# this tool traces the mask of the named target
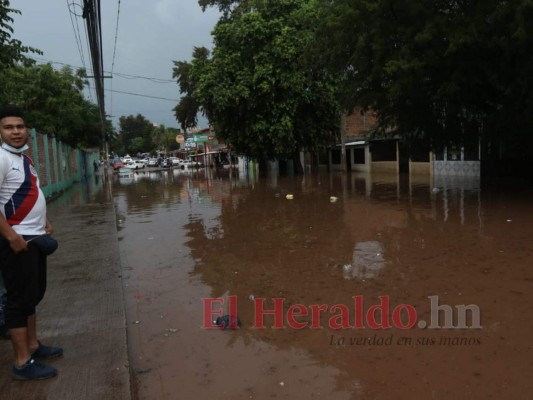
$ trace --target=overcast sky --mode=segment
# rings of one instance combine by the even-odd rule
[[[131,75],[168,81],[172,79],[173,60],[190,60],[194,46],[212,48],[211,31],[218,19],[217,10],[209,9],[203,13],[196,0],[103,0],[101,4],[103,62],[106,75],[110,75],[113,66],[113,79],[104,79],[106,111],[117,126],[118,117],[141,114],[152,122],[170,127],[179,127],[172,109],[178,102],[124,94],[115,91],[128,92],[148,96],[178,100],[180,95],[176,81],[160,83],[151,79],[124,77],[117,74]],[[78,67],[86,66],[90,76],[92,71],[88,49],[85,22],[81,17],[83,0],[25,0],[11,2],[11,7],[21,11],[22,15],[12,14],[14,21],[14,38],[21,40],[24,45],[35,47],[45,52],[42,56],[34,56],[39,63],[47,62],[62,63]],[[199,128],[206,128],[207,122],[202,117],[199,121]],[[91,101],[97,103],[93,84]],[[52,64],[59,69],[62,64]],[[118,32],[116,32],[118,14]]]

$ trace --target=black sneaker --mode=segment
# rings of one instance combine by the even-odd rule
[[[13,379],[18,380],[37,380],[48,379],[57,376],[57,369],[51,366],[46,365],[39,362],[33,359],[32,358],[21,367],[17,367],[16,365],[13,365],[12,370],[12,375]]]
[[[47,359],[59,357],[63,355],[63,349],[59,347],[55,347],[43,345],[41,342],[37,342],[39,343],[39,347],[31,353],[31,357],[37,359],[38,359],[49,358]]]
[[[6,325],[0,325],[0,340],[10,340],[11,338],[9,331],[5,326]]]

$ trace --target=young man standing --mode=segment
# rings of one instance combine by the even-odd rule
[[[63,354],[63,349],[43,345],[37,340],[36,327],[36,307],[44,295],[46,287],[46,257],[28,237],[50,235],[53,229],[46,215],[46,200],[39,186],[39,181],[31,159],[22,153],[28,149],[29,134],[20,109],[9,106],[0,111],[0,135],[2,143],[0,147],[0,268],[7,293],[7,303],[5,307],[5,325],[9,332],[14,350],[15,360],[12,369],[13,379],[24,380],[46,379],[57,375],[57,371],[54,367],[41,363],[37,359],[58,357]]]

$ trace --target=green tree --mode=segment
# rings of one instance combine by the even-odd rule
[[[0,3],[0,71],[3,71],[7,67],[12,66],[20,62],[27,63],[33,63],[33,61],[24,54],[27,53],[33,53],[42,54],[41,50],[31,47],[22,45],[21,41],[13,38],[11,36],[14,32],[12,25],[14,21],[10,14],[20,14],[19,10],[9,8],[11,3],[7,0],[2,0]]]
[[[152,139],[153,147],[149,150],[155,153],[155,150],[170,151],[179,149],[179,145],[176,141],[176,135],[180,133],[180,130],[176,128],[166,127],[164,125],[160,125],[160,126],[154,129],[152,135]]]
[[[185,133],[188,128],[194,128],[197,124],[197,117],[200,110],[200,105],[195,97],[196,81],[191,75],[193,64],[185,61],[174,61],[173,78],[177,79],[180,90],[182,94],[180,101],[173,110],[174,110],[176,118],[180,123],[182,129]],[[193,51],[193,60],[197,70],[200,66],[200,64],[208,62],[209,52],[205,47],[195,47]]]
[[[16,104],[26,111],[26,118],[29,124],[38,130],[48,134],[53,134],[60,140],[73,146],[91,147],[100,145],[101,141],[100,119],[97,106],[85,99],[83,92],[86,82],[85,72],[81,69],[75,72],[67,65],[57,72],[50,64],[36,65],[25,65],[18,64],[5,69],[0,72],[0,101]]]
[[[375,110],[379,117],[378,134],[398,134],[407,139],[426,141],[435,147],[474,141],[480,136],[487,141],[505,137],[508,144],[522,148],[531,144],[533,101],[533,55],[531,51],[533,27],[533,3],[528,0],[506,2],[499,0],[474,1],[342,0],[321,0],[323,16],[315,41],[314,56],[332,71],[344,74],[347,104]]]
[[[137,114],[136,116],[131,115],[129,116],[123,116],[119,118],[120,132],[119,136],[120,138],[118,147],[122,146],[124,152],[134,154],[138,152],[149,152],[153,147],[152,139],[154,130],[154,125],[141,114]]]
[[[339,118],[337,95],[337,80],[325,70],[302,62],[305,48],[313,41],[317,14],[312,2],[301,0],[259,0],[242,2],[204,2],[208,5],[220,5],[226,11],[213,31],[214,47],[211,55],[204,49],[195,49],[191,63],[176,63],[174,75],[188,96],[198,103],[189,107],[184,106],[191,116],[195,108],[204,112],[220,138],[229,143],[238,151],[259,159],[290,158],[301,148],[315,150],[326,144],[337,129]]]
[[[176,128],[168,127],[165,128],[164,139],[164,148],[170,151],[176,150],[180,149],[180,144],[177,143],[176,138],[177,135],[180,134],[180,130]]]

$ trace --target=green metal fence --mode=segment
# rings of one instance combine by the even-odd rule
[[[32,129],[30,133],[31,140],[30,143],[31,155],[38,173],[43,192],[47,198],[57,194],[67,189],[76,183],[86,180],[94,174],[93,161],[99,161],[99,155],[98,151],[91,151],[79,149],[75,149],[57,140],[51,135],[44,134]]]

